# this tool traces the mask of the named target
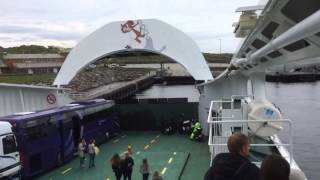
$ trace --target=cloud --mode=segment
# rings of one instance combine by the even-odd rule
[[[51,43],[69,45],[74,44],[86,36],[91,32],[109,22],[130,19],[138,19],[157,18],[170,24],[185,32],[194,39],[202,51],[218,52],[219,48],[219,44],[217,39],[222,38],[223,51],[234,52],[238,40],[234,39],[232,23],[238,20],[239,15],[234,12],[237,7],[251,5],[255,5],[258,0],[234,1],[221,1],[203,0],[199,1],[189,0],[119,0],[115,1],[95,0],[62,0],[48,1],[30,0],[26,1],[18,0],[2,0],[0,8],[0,44],[4,46],[10,46],[13,44],[36,43]],[[3,34],[7,36],[5,40]]]

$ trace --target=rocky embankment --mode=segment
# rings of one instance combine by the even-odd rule
[[[112,69],[104,67],[95,67],[97,68],[89,69],[85,69],[76,75],[67,87],[72,89],[72,91],[81,92],[101,86],[113,83],[114,82],[119,82],[130,81],[138,78],[148,73],[150,69],[143,69],[137,68],[133,69],[129,68],[122,68],[120,67]]]

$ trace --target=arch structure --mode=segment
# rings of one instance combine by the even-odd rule
[[[187,71],[197,80],[212,80],[213,78],[208,66],[199,48],[195,42],[183,32],[168,24],[156,19],[147,19],[143,20],[131,20],[114,22],[107,24],[95,31],[77,44],[68,55],[57,76],[54,82],[54,85],[67,85],[79,71],[87,65],[105,56],[117,53],[123,51],[145,51],[163,55],[168,57],[174,60],[186,68]]]

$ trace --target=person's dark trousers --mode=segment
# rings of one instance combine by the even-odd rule
[[[94,164],[95,154],[89,154],[89,168],[96,166]]]
[[[126,179],[131,180],[132,171],[128,172],[125,172],[124,175],[124,180],[128,180]]]
[[[115,172],[116,180],[121,180],[122,173],[120,172]]]
[[[147,174],[143,174],[143,180],[148,180],[149,174],[148,172]]]
[[[83,167],[84,165],[84,163],[85,157],[80,157],[80,167]]]

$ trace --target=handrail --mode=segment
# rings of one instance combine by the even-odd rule
[[[250,144],[251,147],[281,147],[281,146],[285,147],[289,147],[290,157],[289,162],[290,160],[290,165],[293,161],[293,148],[292,143],[293,145],[292,134],[292,121],[289,119],[267,120],[260,120],[238,119],[234,119],[230,120],[228,118],[222,117],[218,115],[217,117],[212,117],[212,112],[214,104],[215,103],[219,103],[226,102],[228,101],[211,101],[208,115],[207,122],[208,123],[210,127],[209,132],[209,136],[208,145],[210,148],[211,155],[211,159],[210,163],[212,163],[213,157],[216,153],[215,151],[223,151],[226,149],[217,149],[215,148],[222,147],[227,147],[227,141],[226,141],[228,137],[223,135],[219,133],[217,134],[219,131],[218,127],[219,128],[218,124],[245,123],[255,123],[276,122],[282,122],[288,124],[289,132],[289,143],[274,142],[274,144],[265,144],[260,143],[254,144]],[[274,135],[270,137],[273,138],[278,135]]]

